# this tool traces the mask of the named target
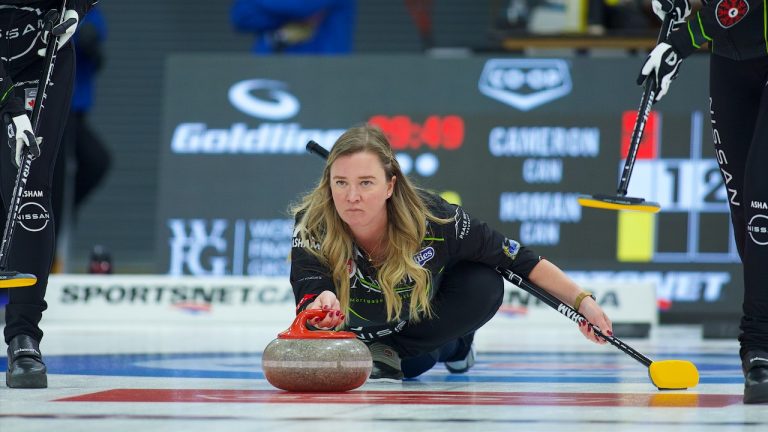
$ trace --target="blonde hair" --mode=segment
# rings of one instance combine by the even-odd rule
[[[300,203],[292,208],[293,216],[300,215],[297,225],[297,235],[309,246],[321,240],[321,247],[317,249],[310,247],[304,248],[330,269],[342,311],[349,317],[350,301],[350,276],[347,264],[349,260],[354,260],[353,235],[336,211],[331,192],[330,170],[334,162],[340,157],[363,152],[374,154],[379,158],[388,182],[395,176],[394,189],[386,205],[388,221],[386,234],[388,239],[384,253],[384,259],[378,268],[378,281],[385,300],[388,321],[401,318],[402,300],[398,293],[399,285],[406,278],[413,282],[409,311],[410,320],[419,321],[423,316],[432,317],[430,301],[431,273],[418,264],[413,257],[419,251],[426,232],[426,220],[448,224],[452,219],[440,219],[430,212],[416,188],[402,172],[388,141],[382,131],[371,125],[349,128],[335,143],[329,155],[322,175],[316,187],[304,197]]]

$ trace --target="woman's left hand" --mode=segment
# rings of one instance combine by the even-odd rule
[[[612,328],[612,324],[609,318],[595,300],[590,297],[586,297],[581,303],[578,312],[586,318],[590,323],[583,321],[579,323],[580,330],[587,339],[599,344],[604,344],[608,342],[596,334],[593,329],[592,325],[596,326],[602,333],[608,336],[613,336]]]

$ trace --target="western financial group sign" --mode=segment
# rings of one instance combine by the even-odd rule
[[[403,169],[420,185],[438,191],[499,230],[554,261],[575,277],[618,284],[654,283],[662,322],[699,322],[720,317],[733,319],[740,311],[742,278],[729,224],[727,197],[713,153],[707,94],[706,58],[691,58],[667,97],[652,110],[628,194],[662,203],[662,212],[653,216],[580,208],[575,198],[581,193],[614,193],[642,90],[634,82],[641,59],[590,59],[498,58],[432,59],[419,56],[309,57],[253,57],[249,55],[176,55],[167,61],[158,232],[159,272],[174,275],[288,276],[293,221],[287,209],[317,183],[324,162],[304,151],[310,138],[329,148],[346,128],[367,122],[378,125],[388,135]]]

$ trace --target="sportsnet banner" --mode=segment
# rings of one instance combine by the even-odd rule
[[[254,277],[209,277],[134,275],[55,275],[50,276],[47,294],[48,308],[44,318],[47,324],[206,324],[211,325],[232,324],[255,325],[278,328],[288,326],[295,315],[295,302],[290,283],[284,278]],[[652,283],[615,284],[604,281],[586,281],[576,280],[596,295],[597,300],[616,325],[627,324],[643,324],[649,328],[659,323],[655,303],[655,288]],[[505,294],[503,303],[495,317],[484,328],[483,332],[507,331],[510,324],[527,324],[544,325],[567,323],[567,319],[523,290],[505,282]]]
[[[243,277],[210,277],[135,275],[64,275],[54,274],[49,279],[46,297],[49,306],[44,318],[46,323],[143,324],[161,323],[176,324],[190,323],[227,324],[257,324],[283,326],[287,328],[295,315],[295,304],[292,290],[287,278]]]

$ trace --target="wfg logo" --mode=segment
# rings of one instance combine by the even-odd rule
[[[486,62],[478,84],[480,92],[487,96],[523,111],[527,111],[566,95],[572,91],[572,83],[568,64],[564,60],[554,59],[493,59]]]

